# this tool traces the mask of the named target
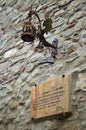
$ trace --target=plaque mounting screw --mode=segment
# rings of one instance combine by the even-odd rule
[[[66,75],[62,75],[63,79],[65,76]]]
[[[32,121],[34,118],[31,118]]]
[[[37,85],[38,84],[35,84],[35,88]]]

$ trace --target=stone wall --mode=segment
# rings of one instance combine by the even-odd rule
[[[86,33],[86,0],[39,0],[35,1],[27,0],[1,0],[0,3],[0,130],[86,130],[86,37],[83,38],[83,33]],[[36,122],[32,122],[30,119],[30,103],[31,87],[36,84],[39,84],[43,82],[59,76],[64,74],[69,74],[70,78],[71,86],[70,101],[72,109],[72,114],[69,118],[65,116],[65,118],[60,117],[60,118],[47,119],[43,121],[40,120]],[[50,11],[50,15],[53,21],[53,28],[50,35],[45,38],[51,42],[56,37],[58,38],[59,42],[57,59],[55,62],[52,58],[46,47],[40,52],[35,52],[34,48],[39,43],[37,38],[33,44],[26,42],[24,44],[20,37],[23,23],[28,14],[27,9],[29,5],[34,3],[38,5],[37,10],[42,22],[44,20],[44,16],[45,12]],[[40,65],[38,64],[44,60],[49,60],[55,63],[50,65],[49,63]],[[22,103],[24,105],[19,105]],[[47,54],[45,54],[46,52],[47,50]],[[37,24],[37,19],[36,22]]]

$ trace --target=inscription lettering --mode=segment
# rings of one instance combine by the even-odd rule
[[[35,86],[32,87],[31,96],[31,107],[30,105],[31,113],[31,119],[34,118],[34,119],[43,117],[57,114],[64,112],[68,112],[69,110],[69,106],[68,102],[69,104],[68,95],[69,97],[68,88],[68,80],[69,82],[68,78],[69,79],[68,75],[64,77],[59,77],[50,81],[47,82],[39,85],[35,87]]]
[[[54,86],[54,89],[53,87],[51,91],[40,92],[38,93],[42,93],[36,97],[35,100],[34,105],[32,106],[34,110],[36,110],[46,108],[51,106],[56,105],[56,104],[61,102],[63,94],[64,94],[64,87],[62,86],[58,87],[58,88]]]

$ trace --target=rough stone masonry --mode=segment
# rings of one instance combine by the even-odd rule
[[[0,0],[0,130],[86,130],[86,38],[84,34],[86,34],[86,0],[32,0]],[[43,82],[62,75],[66,74],[70,75],[71,88],[70,101],[72,109],[72,114],[68,119],[67,117],[58,119],[56,117],[52,120],[49,118],[43,121],[33,122],[30,119],[30,103],[31,87],[35,84],[39,84]],[[29,5],[33,3],[37,5],[37,10],[42,22],[44,19],[44,14],[48,11],[50,11],[50,15],[52,19],[53,23],[53,28],[50,35],[45,38],[51,42],[54,37],[57,37],[59,41],[57,60],[52,64],[46,63],[48,64],[37,65],[46,58],[46,60],[49,60],[49,55],[45,56],[45,52],[47,48],[45,48],[40,52],[34,52],[34,48],[38,43],[37,38],[34,42],[33,45],[27,42],[23,43],[24,42],[20,39],[22,27],[24,21],[28,15],[27,9]],[[33,17],[34,24],[37,24],[37,21],[35,17]]]

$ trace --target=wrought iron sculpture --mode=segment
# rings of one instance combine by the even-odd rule
[[[39,27],[38,28],[37,30],[36,28],[32,23],[32,15],[34,15],[38,18],[39,22],[39,25],[41,28],[41,21],[39,16],[35,10],[32,10],[32,4],[29,10],[28,17],[28,21],[27,19],[24,23],[24,25],[22,30],[23,32],[21,36],[21,39],[25,42],[33,42],[35,39],[37,35],[40,41],[40,36],[42,35],[39,35]],[[42,33],[43,36],[45,32],[46,33],[50,32],[50,31],[52,28],[52,20],[47,16],[50,14],[46,13],[45,17],[47,17],[47,19],[43,22],[43,26],[44,26],[46,27],[42,30],[40,27],[41,30],[40,31],[44,33]],[[38,33],[37,31],[38,29]]]
[[[36,33],[36,29],[35,26],[30,23],[30,21],[25,21],[23,28],[23,32],[21,37],[24,42],[27,42],[34,41]]]
[[[32,16],[34,13],[37,17],[40,23],[40,19],[37,13],[33,10],[32,9],[32,5],[31,7],[28,14],[28,20],[24,22],[24,25],[22,30],[23,32],[21,36],[21,39],[25,42],[29,42],[34,41],[36,34],[36,27],[32,24],[31,20],[32,22]]]

